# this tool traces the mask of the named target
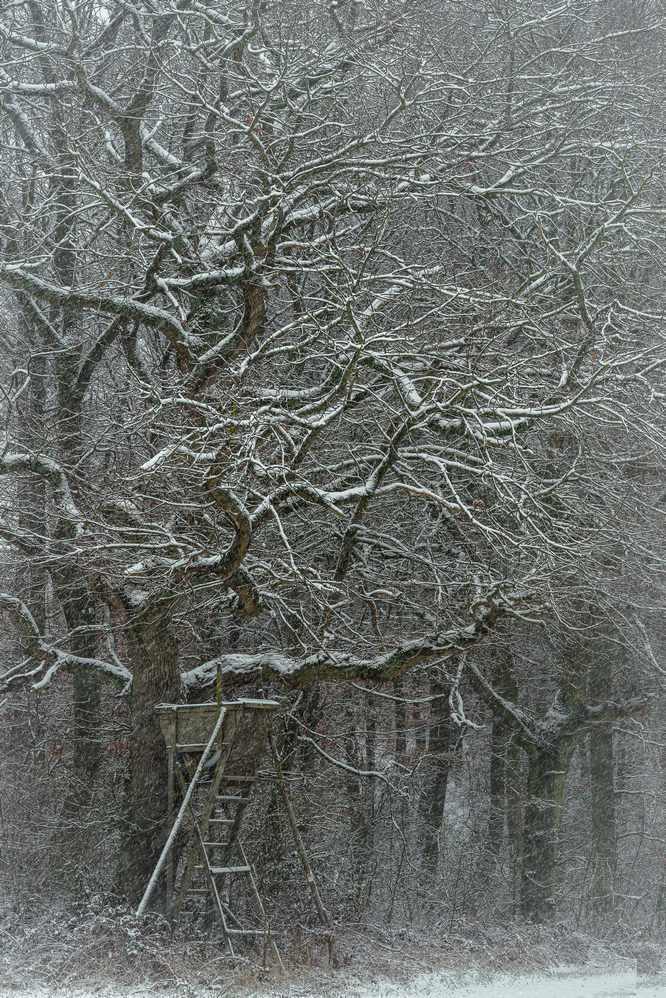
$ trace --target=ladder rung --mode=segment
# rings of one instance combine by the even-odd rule
[[[177,752],[190,754],[197,753],[202,753],[207,746],[203,743],[177,743],[175,747]],[[222,742],[221,747],[229,747],[229,742]],[[221,746],[216,745],[215,748],[219,748]]]
[[[204,847],[217,849],[224,848],[228,847],[229,843],[225,842],[220,842],[204,841],[203,843]]]
[[[186,893],[191,894],[203,895],[209,893],[209,888],[189,888]]]
[[[226,826],[234,824],[234,819],[230,818],[210,818],[209,821],[209,825],[224,825]]]
[[[224,802],[233,803],[249,803],[249,797],[241,797],[233,795],[217,795],[216,800]]]
[[[245,930],[241,929],[227,929],[227,934],[232,935],[244,935],[248,936],[251,935],[264,936],[267,934],[265,930],[261,929],[249,929]]]
[[[244,866],[228,867],[210,867],[210,872],[213,874],[224,874],[243,873],[250,872],[250,865],[242,865]],[[195,870],[203,870],[205,866],[201,865],[196,865]]]

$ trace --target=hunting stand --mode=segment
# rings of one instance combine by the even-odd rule
[[[162,867],[166,862],[166,914],[172,925],[186,915],[197,917],[209,913],[211,908],[219,923],[229,954],[234,955],[234,937],[262,937],[279,961],[279,955],[269,927],[250,863],[246,856],[239,833],[270,729],[272,713],[279,705],[273,701],[245,699],[231,702],[156,706],[156,712],[168,752],[168,791],[167,814],[169,837],[139,910],[143,910]],[[177,832],[186,815],[192,831],[189,845],[177,861],[174,847]],[[184,797],[178,816],[174,815],[176,780]],[[234,902],[240,900],[245,885],[245,911],[236,913],[231,909]],[[253,909],[253,925],[243,924],[239,916]]]

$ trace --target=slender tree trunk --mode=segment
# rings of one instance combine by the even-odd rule
[[[516,854],[520,856],[522,845],[522,834],[524,793],[521,748],[515,739],[510,734],[506,746],[506,805],[507,829],[510,842]]]
[[[310,695],[306,700],[306,704],[304,712],[304,720],[306,725],[309,730],[314,731],[318,721],[322,713],[321,702],[321,688],[319,683],[316,683]],[[303,743],[301,750],[301,757],[303,770],[311,774],[315,773],[317,756],[315,750],[310,743]]]
[[[590,893],[590,904],[597,913],[607,912],[612,905],[617,858],[616,852],[615,801],[613,743],[613,722],[606,722],[591,729],[589,744],[589,755],[591,796],[592,856],[592,879]],[[602,640],[598,644],[598,653],[590,668],[588,683],[588,693],[593,702],[599,703],[608,699],[612,691],[612,679],[613,649],[608,647],[608,643]]]
[[[616,867],[615,807],[613,763],[613,733],[611,723],[591,729],[590,738],[591,822],[592,827],[593,873],[590,897],[592,907],[600,913],[612,907],[613,887]]]
[[[395,747],[396,755],[400,756],[406,754],[406,706],[404,700],[404,682],[403,677],[393,680],[393,686],[394,696],[397,698],[394,705],[395,715]]]
[[[286,770],[293,768],[297,757],[298,739],[301,729],[295,719],[303,718],[309,728],[314,726],[320,693],[318,683],[311,692],[299,692],[296,701],[284,701],[289,712],[279,714],[275,739],[275,747],[281,761],[281,769]],[[287,842],[286,829],[282,822],[280,785],[276,782],[271,787],[267,809],[267,823],[266,854],[268,862],[275,864],[284,859]],[[302,769],[314,772],[316,757],[315,750],[306,743],[301,746]]]
[[[505,726],[500,719],[495,716],[492,724],[489,784],[490,809],[487,836],[487,843],[490,851],[497,853],[501,850],[504,833],[506,790],[507,760],[506,756],[507,742]]]
[[[369,826],[366,801],[360,777],[356,773],[348,772],[346,776],[347,793],[350,810],[350,830],[353,871],[357,885],[364,885],[368,882],[369,868],[368,842]],[[355,724],[355,711],[347,710],[347,722],[349,726],[349,732],[345,738],[344,744],[345,762],[356,770],[363,768],[363,764]],[[356,902],[362,896],[357,893]]]
[[[430,688],[433,696],[432,707],[432,720],[429,732],[429,752],[434,757],[431,761],[432,776],[423,808],[423,849],[422,862],[423,868],[432,874],[436,873],[440,849],[440,831],[443,818],[452,754],[456,738],[454,726],[450,719],[449,706],[449,689],[433,677]]]
[[[522,810],[524,794],[520,745],[514,734],[504,720],[494,713],[491,736],[490,789],[490,811],[488,829],[488,848],[495,853],[500,850],[504,835],[504,822],[506,816],[506,829],[516,857],[520,856],[522,844]],[[513,654],[509,647],[500,645],[497,650],[498,659],[496,685],[503,696],[513,703],[518,701],[518,690],[515,679]]]
[[[420,705],[413,710],[414,735],[417,752],[421,753],[425,751],[427,746],[427,731]]]
[[[354,867],[358,886],[364,889],[357,891],[355,901],[359,912],[367,908],[374,882],[374,873],[376,868],[375,849],[375,780],[371,777],[365,777],[354,784],[357,788],[357,803],[352,824],[354,829],[355,859]],[[363,746],[355,743],[354,754],[357,760],[356,765],[368,771],[374,771],[376,767],[376,707],[372,693],[366,693],[363,712],[365,733]]]
[[[376,771],[377,726],[376,707],[372,694],[366,692],[365,699],[365,725],[366,729],[365,746],[365,763],[366,771]],[[366,778],[365,787],[366,832],[364,846],[367,856],[366,865],[369,870],[372,865],[374,850],[375,806],[375,778]]]
[[[396,698],[394,702],[395,746],[396,761],[403,762],[406,754],[407,743],[406,738],[406,705],[404,701],[404,679],[400,677],[393,681],[393,693]],[[401,836],[405,836],[407,831],[408,815],[407,802],[403,796],[400,802],[400,826]],[[403,838],[400,845],[403,857],[405,847]],[[393,902],[389,911],[393,911]],[[401,857],[400,863],[402,867],[403,861]]]

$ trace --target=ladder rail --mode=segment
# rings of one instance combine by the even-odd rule
[[[204,845],[202,836],[191,805],[189,806],[190,814],[196,838],[198,839],[199,851],[203,860],[204,873],[208,884],[209,891],[213,898],[215,910],[220,924],[225,942],[231,956],[234,958],[235,954],[221,902],[218,894],[217,887]]]
[[[215,807],[217,797],[227,761],[233,749],[238,726],[237,719],[233,716],[234,727],[227,739],[226,750],[222,751],[216,765],[207,801],[204,807],[199,825],[202,838],[206,835],[209,821]],[[177,921],[185,895],[193,874],[196,861],[196,856],[191,850],[176,898],[169,913],[169,918]],[[177,767],[179,781],[184,792],[185,783],[181,767]],[[201,762],[193,779],[197,780],[197,774],[203,771]]]
[[[215,801],[223,773],[224,763],[224,757],[221,757],[218,762],[202,817],[201,821],[197,823],[192,813],[193,826],[198,830],[202,842],[207,830],[209,819],[215,805]],[[171,910],[171,918],[177,921],[179,916],[183,901],[195,870],[199,849],[194,846],[190,851],[178,891]],[[186,786],[181,766],[177,768],[177,773],[183,794]]]

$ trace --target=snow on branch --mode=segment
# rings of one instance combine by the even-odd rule
[[[36,297],[56,305],[91,309],[131,319],[162,332],[172,344],[179,355],[188,362],[195,362],[195,356],[192,352],[190,337],[178,319],[166,310],[138,301],[134,298],[125,298],[73,291],[69,288],[56,286],[15,264],[0,265],[0,279],[12,287],[30,293]]]
[[[85,531],[85,519],[79,511],[73,499],[67,479],[61,466],[54,460],[44,455],[35,456],[29,453],[5,453],[0,459],[0,474],[21,471],[30,471],[49,479],[51,484],[59,498],[62,511],[71,522],[75,532],[75,536],[79,537]]]
[[[322,650],[300,659],[290,657],[279,651],[268,651],[255,654],[228,654],[204,663],[182,676],[183,696],[190,701],[216,682],[219,665],[223,685],[228,688],[261,677],[294,688],[309,686],[312,680],[333,679],[341,680],[360,679],[373,682],[391,681],[413,666],[437,658],[453,657],[479,641],[506,611],[500,606],[493,606],[477,614],[477,619],[466,627],[407,642],[373,658],[363,658],[348,654],[335,655],[332,651]]]
[[[23,601],[6,593],[0,593],[0,608],[9,613],[27,639],[29,658],[0,676],[0,692],[26,682],[32,682],[32,689],[39,690],[48,686],[60,668],[80,669],[95,672],[108,681],[124,687],[132,681],[132,673],[119,663],[108,662],[100,659],[78,656],[65,651],[43,638],[31,612]]]

